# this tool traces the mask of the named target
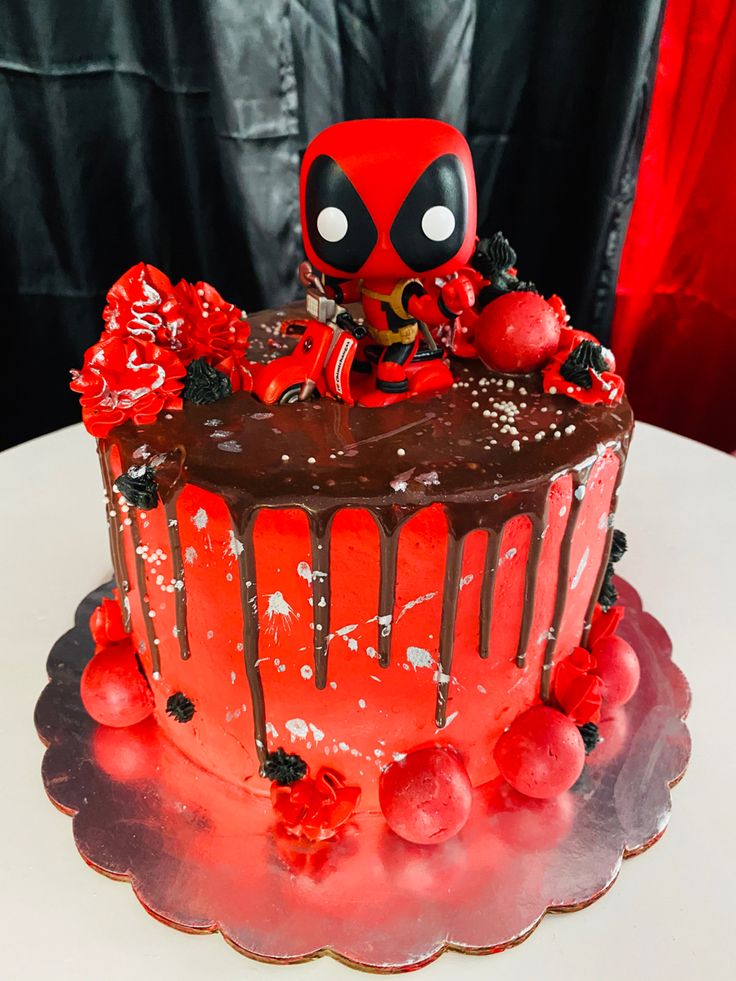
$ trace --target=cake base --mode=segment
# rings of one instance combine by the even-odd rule
[[[57,641],[48,659],[49,682],[36,707],[36,727],[47,748],[42,769],[45,788],[54,805],[73,816],[74,841],[86,862],[105,875],[130,882],[140,902],[155,917],[186,932],[220,932],[229,943],[247,956],[271,962],[296,962],[327,954],[358,968],[384,973],[411,969],[435,959],[445,948],[474,954],[495,952],[523,941],[547,912],[571,911],[592,903],[612,885],[625,858],[639,853],[658,840],[667,826],[671,808],[670,789],[685,773],[691,742],[684,720],[691,700],[687,681],[671,659],[671,643],[663,627],[643,609],[638,594],[626,582],[616,580],[626,616],[618,631],[638,652],[642,678],[634,699],[601,721],[602,742],[591,755],[579,781],[569,793],[550,801],[535,801],[515,793],[500,779],[475,789],[472,816],[459,836],[438,847],[414,846],[391,834],[380,814],[360,813],[333,841],[307,846],[275,831],[270,799],[255,797],[201,770],[173,746],[152,719],[126,730],[99,728],[84,711],[79,694],[79,677],[93,650],[87,618],[112,587],[106,585],[88,595],[77,610],[74,628]]]

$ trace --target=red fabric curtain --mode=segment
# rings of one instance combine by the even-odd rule
[[[735,0],[669,0],[665,15],[650,121],[644,146],[633,212],[622,259],[611,343],[634,408],[639,418],[729,451],[736,450],[736,8]]]

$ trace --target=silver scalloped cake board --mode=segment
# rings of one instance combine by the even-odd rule
[[[140,902],[154,917],[187,932],[218,932],[241,953],[270,962],[299,962],[327,953],[355,967],[377,972],[398,972],[427,964],[447,948],[475,954],[496,952],[525,940],[547,912],[576,910],[598,899],[614,882],[624,859],[645,850],[664,833],[671,811],[670,789],[684,773],[690,754],[690,737],[684,722],[691,701],[687,680],[671,659],[671,643],[662,625],[643,609],[637,591],[620,579],[616,583],[627,614],[618,632],[634,646],[641,663],[641,683],[633,700],[601,721],[603,741],[589,758],[582,776],[572,791],[552,801],[534,801],[516,794],[499,779],[476,789],[472,815],[460,835],[441,846],[414,846],[395,837],[378,814],[360,814],[332,841],[308,848],[274,833],[271,803],[205,773],[172,745],[152,719],[126,730],[99,728],[85,712],[79,697],[79,677],[93,650],[87,619],[110,585],[90,593],[77,610],[74,628],[57,641],[48,658],[49,683],[36,705],[37,732],[47,747],[41,773],[51,802],[73,817],[74,841],[86,862],[105,875],[130,882]]]

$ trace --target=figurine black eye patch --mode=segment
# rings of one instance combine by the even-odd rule
[[[347,273],[355,273],[364,263],[377,243],[377,230],[368,210],[353,185],[338,164],[328,155],[319,155],[313,162],[308,173],[305,192],[305,211],[309,241],[316,255],[326,263]]]
[[[468,212],[468,193],[466,176],[460,159],[455,154],[445,154],[434,161],[419,178],[405,199],[394,220],[390,235],[392,244],[403,261],[414,271],[423,272],[441,265],[456,255],[465,238]]]

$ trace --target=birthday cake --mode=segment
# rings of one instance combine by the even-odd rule
[[[522,794],[545,799],[569,791],[597,746],[601,711],[629,700],[639,680],[636,654],[615,632],[621,617],[611,573],[626,544],[613,519],[634,420],[610,351],[569,322],[563,303],[518,278],[515,254],[503,235],[477,239],[472,164],[466,142],[452,127],[430,120],[368,120],[331,126],[309,146],[301,169],[306,303],[247,316],[206,283],[173,283],[163,272],[142,262],[123,275],[108,293],[104,330],[71,384],[81,394],[85,426],[98,442],[116,590],[91,616],[96,652],[81,678],[85,709],[101,726],[134,726],[151,715],[171,743],[200,768],[264,800],[280,833],[305,841],[330,841],[358,811],[381,811],[391,834],[428,846],[461,832],[477,788],[500,777]]]

